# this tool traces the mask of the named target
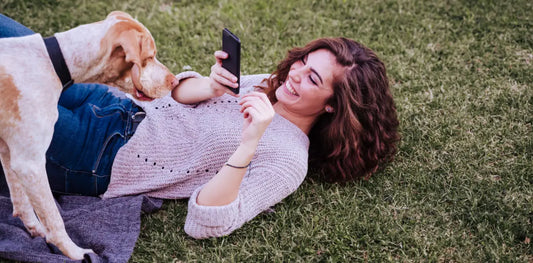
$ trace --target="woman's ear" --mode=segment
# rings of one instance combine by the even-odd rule
[[[335,111],[333,107],[329,105],[326,105],[325,107],[325,111],[328,113],[334,113]]]

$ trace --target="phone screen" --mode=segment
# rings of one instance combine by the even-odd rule
[[[225,27],[222,34],[222,50],[228,54],[228,58],[223,60],[222,61],[222,66],[238,78],[237,82],[239,85],[239,88],[227,87],[231,90],[236,94],[240,93],[239,92],[240,84],[240,58],[241,44],[240,39],[231,32]]]

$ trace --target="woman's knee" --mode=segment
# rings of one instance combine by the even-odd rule
[[[16,37],[30,35],[36,33],[31,30],[23,25],[8,17],[2,14],[0,14],[0,38],[12,37]]]

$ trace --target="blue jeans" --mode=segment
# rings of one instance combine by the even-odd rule
[[[62,93],[58,103],[59,116],[54,128],[54,132],[51,144],[46,154],[46,169],[52,191],[64,194],[99,195],[105,192],[110,181],[111,167],[115,156],[119,148],[125,144],[133,134],[138,123],[144,113],[141,108],[128,99],[119,97],[108,91],[108,87],[101,84],[75,84]],[[0,13],[0,37],[11,37],[28,35],[34,32]]]

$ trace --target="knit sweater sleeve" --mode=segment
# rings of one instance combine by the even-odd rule
[[[189,200],[188,207],[188,212],[185,224],[185,232],[195,238],[202,238],[215,237],[227,235],[239,228],[245,223],[270,207],[278,203],[297,189],[303,181],[307,173],[308,151],[308,137],[300,131],[289,142],[276,139],[280,134],[286,134],[290,132],[278,127],[276,131],[264,135],[250,166],[241,184],[237,198],[232,202],[223,206],[202,206],[197,203],[197,196],[203,186],[198,187],[193,193]]]
[[[188,207],[188,212],[184,228],[186,233],[195,238],[199,238],[217,237],[227,235],[239,228],[245,223],[270,207],[278,203],[283,199],[295,191],[302,182],[306,174],[306,165],[294,162],[286,162],[283,166],[270,164],[265,162],[256,165],[255,163],[249,171],[241,184],[237,198],[232,203],[222,206],[203,206],[198,204],[196,200],[199,193],[203,186],[195,190],[189,200]]]

